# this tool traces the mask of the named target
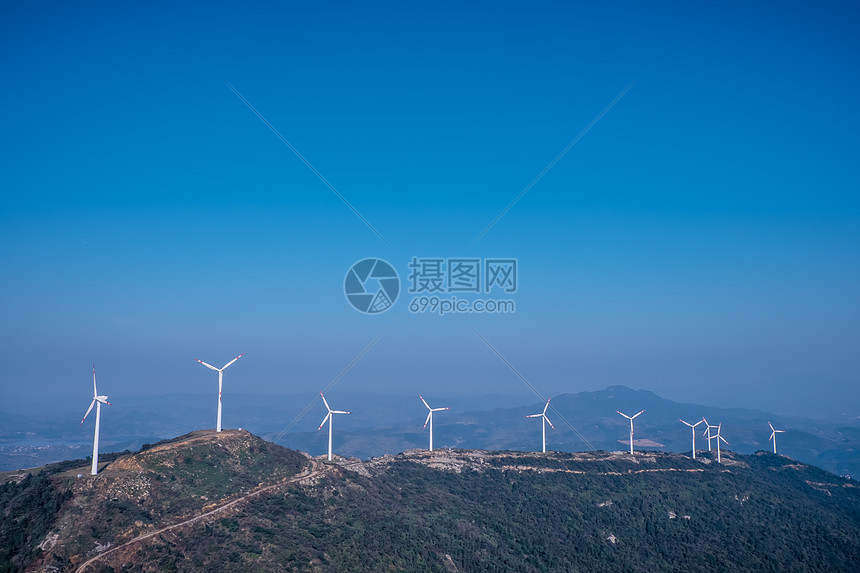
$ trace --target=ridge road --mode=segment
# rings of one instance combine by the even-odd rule
[[[252,497],[285,485],[298,482],[321,475],[332,469],[335,465],[324,464],[317,460],[311,460],[311,466],[307,472],[267,486],[262,487],[241,497],[225,503],[220,506],[185,520],[139,536],[122,544],[107,550],[87,560],[76,569],[76,573],[82,573],[89,567],[101,559],[124,548],[174,529],[189,525],[235,506]],[[346,466],[353,465],[348,463],[342,465]],[[336,467],[341,467],[340,463]]]

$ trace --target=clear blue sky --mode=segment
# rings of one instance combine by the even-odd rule
[[[687,400],[765,407],[769,392],[801,405],[812,397],[835,406],[860,400],[860,259],[858,13],[852,3],[718,3],[467,3],[277,2],[245,6],[142,4],[136,6],[6,3],[0,9],[2,83],[0,243],[3,255],[0,307],[0,385],[40,396],[78,396],[86,407],[90,363],[95,362],[108,395],[208,390],[215,378],[192,359],[222,364],[243,351],[248,355],[231,369],[225,391],[312,394],[323,387],[387,326],[386,334],[340,382],[343,388],[444,394],[494,392],[530,394],[460,317],[411,315],[405,293],[390,312],[364,316],[348,305],[342,279],[353,262],[382,256],[404,275],[410,257],[517,257],[520,266],[516,314],[467,319],[545,395],[595,389],[617,382]],[[630,90],[480,241],[473,238],[631,82]],[[391,244],[382,242],[227,87],[227,80],[310,161]]]

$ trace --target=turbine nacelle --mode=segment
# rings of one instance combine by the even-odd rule
[[[221,411],[222,407],[221,402],[223,371],[243,356],[246,353],[242,353],[227,363],[222,368],[218,368],[199,359],[194,359],[202,365],[210,369],[219,373],[219,377],[218,382],[219,382],[217,411],[216,424],[216,432],[221,432]]]
[[[104,395],[98,395],[97,389],[95,368],[93,364],[93,375],[94,393],[92,401],[84,416],[81,421],[81,426],[89,414],[97,402],[108,405],[112,405],[108,400],[108,396]]]
[[[632,421],[634,419],[643,413],[644,413],[644,409],[633,416],[629,416],[620,411],[617,410],[615,411],[624,417]]]
[[[540,414],[527,415],[524,417],[531,418],[542,418],[542,451],[546,453],[545,425],[548,423],[553,430],[554,426],[546,415],[547,410],[549,405],[550,399],[548,399],[543,410]]]
[[[554,426],[546,415],[546,412],[548,408],[551,398],[547,400],[547,401],[543,410],[541,414],[526,415],[527,418],[543,417],[553,430]]]
[[[327,413],[319,427],[318,431],[324,426],[326,422],[329,422],[328,452],[328,460],[332,460],[332,434],[333,414],[349,414],[352,412],[346,411],[332,410],[329,405],[323,393],[320,391],[320,395],[327,410]]]
[[[96,475],[98,471],[98,450],[99,438],[100,416],[100,408],[101,404],[111,405],[107,395],[98,395],[95,368],[93,363],[93,398],[84,416],[81,421],[81,426],[95,405],[96,406],[95,425],[91,474]]]
[[[721,455],[720,440],[727,445],[730,444],[721,435],[721,422],[717,427],[716,425],[717,431],[715,435],[709,436],[716,440],[717,450],[717,459],[718,463],[721,463]]]
[[[633,447],[634,425],[633,420],[644,412],[644,409],[633,416],[629,416],[618,410],[615,411],[630,421],[630,432],[629,436],[630,454],[633,455],[634,451]]]
[[[772,431],[770,438],[769,436],[769,441],[773,441],[773,449],[775,455],[777,453],[776,438],[776,433],[785,433],[785,430],[776,430],[769,421],[768,424]]]
[[[208,368],[214,371],[221,372],[238,360],[239,358],[243,357],[245,353],[242,353],[230,361],[222,367],[218,368],[199,359],[194,359],[198,362]]]
[[[772,431],[772,433],[769,439],[769,441],[774,439],[775,438],[775,434],[780,433],[784,433],[787,431],[783,430],[776,430],[770,422],[767,423]]]
[[[419,397],[425,406],[428,410],[428,415],[426,419],[423,428],[425,430],[428,424],[432,419],[433,412],[442,411],[452,409],[449,407],[432,408],[420,394]]]
[[[700,424],[705,423],[705,420],[703,419],[693,424],[687,422],[680,418],[679,421],[691,428],[692,440],[692,457],[695,461],[696,457],[696,450],[695,437],[696,439],[695,428]]]

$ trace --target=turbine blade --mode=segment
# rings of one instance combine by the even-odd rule
[[[730,444],[722,436],[718,435],[717,437],[720,441],[721,439],[726,445]]]
[[[424,424],[423,429],[427,429],[426,428],[431,419],[432,415],[432,410],[429,412]]]
[[[96,402],[96,401],[94,398],[90,405],[81,421],[81,425],[84,421],[88,415],[91,411]]]
[[[770,421],[768,421],[768,424],[772,431],[776,431],[775,430]]]
[[[774,439],[776,431],[774,430],[769,438],[769,441],[772,441]]]
[[[682,419],[679,419],[679,421],[686,425],[687,425],[692,428],[694,425],[687,422]]]
[[[428,403],[426,401],[420,394],[419,397],[424,404],[428,409],[428,410],[432,410]]]
[[[198,359],[196,359],[197,361],[206,367],[212,369],[210,370],[219,371],[219,369],[209,364]]]
[[[225,369],[231,365],[244,355],[244,353],[243,353],[233,359],[229,362],[223,366],[221,370],[223,370]]]
[[[319,431],[325,424],[328,420],[331,415],[331,412],[330,412],[326,414],[326,415],[318,428]]]
[[[93,365],[93,373],[94,393],[94,397],[97,396],[96,380],[96,376],[94,364]]]
[[[349,414],[352,412],[348,411],[344,411],[332,410],[331,413],[334,414]]]
[[[643,408],[643,410],[633,416],[632,417],[631,419],[636,417],[642,414],[645,410]]]
[[[328,404],[322,392],[320,392],[320,394],[324,403],[325,406],[328,411],[331,412],[331,409]]]
[[[549,418],[544,415],[543,417],[545,418],[547,423],[551,426],[552,429],[555,429],[553,424],[552,423],[549,419]]]
[[[449,407],[444,407],[442,408],[435,408],[430,411],[442,411],[452,409]]]
[[[549,399],[548,399],[545,405],[543,412],[543,414],[545,414],[548,408],[549,404],[551,398]]]
[[[532,415],[527,415],[524,417],[530,418],[541,417],[544,415],[542,414],[534,414]]]

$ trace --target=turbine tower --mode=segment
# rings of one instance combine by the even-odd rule
[[[706,436],[708,440],[708,452],[712,451],[711,440],[716,436],[711,433],[711,429],[716,429],[719,427],[710,425],[704,417],[702,420],[706,423],[706,428],[704,432],[703,431],[703,436]]]
[[[332,430],[333,414],[350,414],[350,411],[344,411],[332,410],[329,406],[322,392],[320,392],[323,401],[328,412],[319,427],[318,430],[322,428],[328,420],[329,424],[328,447],[328,460],[332,461]]]
[[[223,371],[244,355],[244,352],[226,364],[220,369],[198,359],[196,359],[199,363],[210,369],[218,372],[218,398],[217,415],[216,432],[221,432],[222,427],[221,423],[222,415],[222,405],[221,401],[223,378]]]
[[[108,396],[104,395],[98,395],[96,384],[96,377],[94,365],[93,366],[93,376],[94,392],[92,401],[83,418],[82,417],[81,426],[95,404],[96,408],[96,413],[94,439],[91,475],[96,475],[98,471],[98,448],[99,440],[100,418],[100,410],[101,404],[111,405],[107,400]]]
[[[633,444],[634,426],[633,419],[634,419],[646,410],[643,410],[636,414],[631,417],[617,410],[615,411],[624,417],[629,419],[630,423],[630,454],[633,455]]]
[[[717,459],[718,463],[721,463],[721,455],[720,440],[721,440],[728,445],[728,442],[720,435],[721,429],[721,422],[717,427],[717,433],[712,437],[716,440],[717,450]]]
[[[695,424],[691,424],[681,419],[678,420],[691,428],[692,438],[692,457],[695,461],[696,458],[695,427],[702,423],[706,423],[704,419],[701,420]]]
[[[775,454],[777,453],[776,436],[777,433],[785,433],[785,430],[776,430],[770,422],[767,422],[772,431],[769,441],[773,440],[773,453]]]
[[[429,442],[429,451],[433,451],[433,412],[447,410],[451,407],[437,408],[431,408],[420,394],[419,397],[429,411],[427,418],[425,421],[424,428],[426,429],[429,422],[430,427]]]
[[[551,422],[546,415],[546,413],[549,403],[550,399],[548,399],[542,413],[538,414],[528,415],[525,417],[529,418],[542,417],[542,452],[545,453],[546,451],[546,436],[545,427],[548,422],[552,429],[555,429]]]

